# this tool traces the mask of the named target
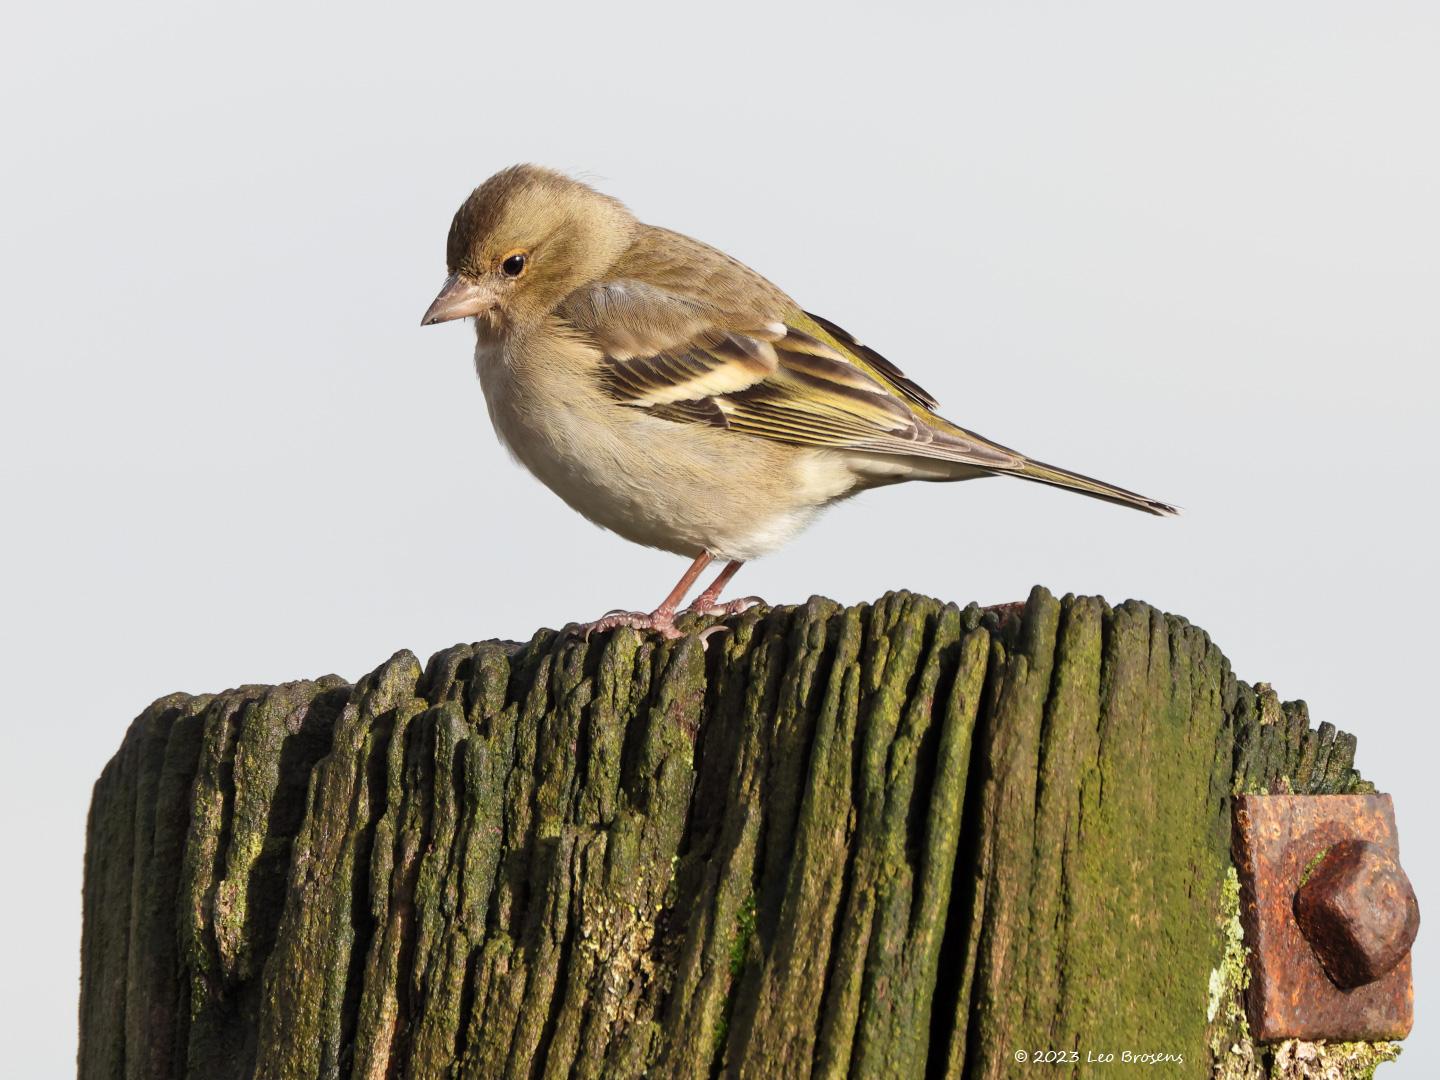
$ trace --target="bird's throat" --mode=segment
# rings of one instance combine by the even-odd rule
[[[478,347],[486,349],[497,349],[509,332],[510,328],[502,313],[493,308],[474,317],[474,323]]]

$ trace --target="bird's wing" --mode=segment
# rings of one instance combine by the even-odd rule
[[[567,302],[564,315],[599,345],[603,355],[600,374],[604,388],[617,402],[678,423],[701,423],[795,445],[957,461],[1002,471],[1018,469],[1025,460],[1022,456],[947,423],[929,411],[935,400],[876,353],[863,347],[834,325],[782,303],[762,303],[737,313],[716,305],[728,297],[685,295],[649,281],[619,278],[585,289]]]
[[[832,322],[805,312],[771,283],[725,254],[682,235],[647,227],[642,239],[615,265],[608,280],[575,292],[561,307],[561,315],[600,349],[599,378],[616,403],[677,423],[704,424],[793,445],[901,457],[937,459],[1059,487],[1161,516],[1178,512],[1172,506],[1095,479],[1034,460],[958,426],[937,414],[937,401],[890,362]]]

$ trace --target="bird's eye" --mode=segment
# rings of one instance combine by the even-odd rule
[[[527,258],[524,252],[519,252],[508,255],[501,263],[499,268],[506,277],[517,278],[524,272],[527,262]]]

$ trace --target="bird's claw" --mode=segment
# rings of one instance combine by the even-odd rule
[[[621,627],[627,627],[642,631],[647,630],[655,631],[669,641],[685,636],[675,627],[673,613],[661,610],[649,613],[616,609],[607,613],[599,619],[578,628],[582,636],[587,641],[592,633],[609,631]]]
[[[725,617],[742,613],[754,607],[765,603],[764,599],[757,596],[747,596],[720,604],[710,603],[702,604],[699,600],[686,609],[686,614],[697,614],[715,617]]]
[[[575,632],[588,642],[591,633],[608,631],[621,627],[627,627],[642,631],[654,631],[667,640],[676,640],[686,635],[675,626],[676,613],[662,608],[649,613],[614,608],[595,621],[575,626]],[[764,602],[761,597],[750,596],[720,604],[704,602],[703,597],[683,611],[682,615],[697,615],[721,618],[741,613]],[[706,628],[697,635],[703,647],[707,647],[709,638],[717,634],[727,632],[729,628],[720,623]]]
[[[714,636],[730,632],[731,628],[722,623],[717,623],[707,628],[696,635],[701,645],[703,651],[708,649],[709,639]]]

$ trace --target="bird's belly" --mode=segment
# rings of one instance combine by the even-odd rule
[[[498,437],[516,459],[571,506],[593,522],[633,542],[691,556],[707,551],[725,559],[753,559],[780,547],[803,528],[821,507],[851,491],[857,478],[838,455],[795,448],[726,431],[682,424],[647,416],[643,411],[602,401],[540,402],[535,394],[496,393],[493,385],[485,385],[487,403]]]

